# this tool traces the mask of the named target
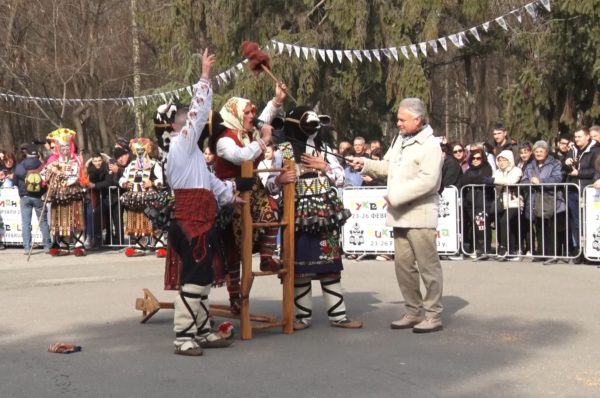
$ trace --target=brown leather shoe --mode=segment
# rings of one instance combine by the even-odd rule
[[[422,322],[425,320],[425,316],[419,315],[405,314],[400,320],[394,321],[390,324],[391,329],[409,329]]]
[[[330,325],[333,327],[352,329],[357,329],[362,328],[363,324],[361,321],[351,319],[347,317],[343,319],[338,321],[330,321]]]
[[[427,317],[421,322],[413,327],[413,333],[430,333],[439,331],[443,330],[443,326],[442,322],[440,318]]]

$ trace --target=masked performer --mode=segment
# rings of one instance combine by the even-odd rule
[[[241,164],[245,161],[253,161],[256,169],[262,158],[270,139],[271,131],[269,125],[262,129],[263,134],[261,139],[259,131],[255,129],[254,124],[256,113],[256,108],[249,100],[235,97],[229,99],[219,112],[223,122],[224,129],[211,137],[209,146],[215,155],[215,173],[219,179],[230,179],[240,177],[241,173]],[[241,213],[238,208],[233,215],[231,224],[227,226],[223,239],[227,255],[226,262],[229,280],[228,286],[232,312],[239,312],[240,300],[239,278],[241,255],[240,251],[242,230],[241,221]],[[251,209],[253,222],[269,223],[277,221],[277,204],[266,192],[259,178],[257,176],[251,193]],[[255,240],[257,239],[260,253],[260,270],[265,271],[277,271],[280,267],[280,262],[272,258],[277,244],[278,228],[262,228],[256,231]],[[285,85],[279,83],[276,88],[276,96],[267,104],[259,119],[265,123],[269,123],[277,114],[286,98]]]
[[[343,328],[362,328],[362,322],[348,318],[341,288],[342,255],[340,236],[342,226],[351,215],[349,209],[344,209],[343,204],[337,193],[336,187],[342,187],[344,182],[344,170],[328,146],[323,143],[321,135],[322,126],[329,123],[329,116],[318,116],[311,108],[303,106],[291,110],[287,113],[284,123],[284,136],[276,135],[274,139],[278,141],[283,159],[294,159],[297,164],[297,171],[271,175],[266,186],[275,194],[283,184],[296,182],[295,247],[295,301],[296,315],[295,330],[301,330],[310,326],[312,317],[312,279],[320,280],[320,282],[331,326]]]
[[[162,232],[153,226],[152,222],[145,214],[146,209],[150,208],[159,198],[158,191],[163,187],[163,176],[161,163],[150,157],[155,147],[149,138],[137,138],[130,141],[130,151],[136,156],[125,169],[119,181],[119,186],[127,191],[119,199],[126,210],[127,222],[125,227],[126,233],[135,240],[137,248],[131,247],[127,248],[125,253],[128,257],[143,254],[146,247],[142,242],[143,237],[153,237],[156,257],[166,257],[166,251],[162,239]]]
[[[229,346],[232,340],[228,340],[218,333],[211,332],[209,320],[209,308],[208,297],[215,277],[211,263],[213,253],[214,225],[218,207],[236,202],[235,192],[250,189],[250,182],[241,179],[225,182],[221,181],[208,171],[203,156],[197,144],[208,118],[212,103],[212,91],[208,77],[214,58],[205,51],[203,56],[202,77],[194,89],[194,94],[189,111],[179,110],[175,116],[167,160],[166,170],[167,180],[174,191],[175,208],[168,235],[169,256],[177,258],[181,265],[180,281],[181,285],[180,293],[175,300],[174,330],[177,335],[174,342],[176,354],[195,356],[202,355],[202,348],[217,348]]]
[[[59,129],[52,132],[47,136],[47,140],[55,142],[55,153],[49,158],[45,167],[41,174],[43,179],[48,183],[51,206],[51,231],[54,236],[54,243],[48,253],[54,256],[69,254],[70,243],[74,244],[73,255],[78,256],[85,256],[84,238],[85,228],[83,200],[84,196],[84,190],[82,182],[82,164],[76,153],[75,142],[76,133],[68,129]]]

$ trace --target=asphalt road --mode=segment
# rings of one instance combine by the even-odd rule
[[[445,280],[445,331],[429,335],[416,335],[408,331],[391,330],[388,323],[400,317],[404,309],[391,262],[348,261],[342,278],[349,314],[365,322],[362,330],[340,330],[328,326],[319,286],[315,286],[315,319],[311,328],[293,335],[282,335],[278,330],[257,332],[253,341],[237,341],[229,349],[205,351],[205,356],[193,359],[172,354],[172,311],[162,310],[147,324],[141,325],[133,304],[147,286],[164,301],[171,300],[174,293],[162,291],[163,262],[153,257],[129,258],[118,252],[95,253],[83,258],[68,257],[52,258],[40,253],[33,255],[28,264],[20,249],[0,252],[0,397],[420,397],[600,397],[600,270],[594,266],[557,265],[544,267],[538,263],[444,262]],[[279,310],[280,286],[274,278],[262,278],[253,285],[252,311],[276,314]],[[67,355],[47,353],[48,344],[59,341],[83,345],[83,352]],[[211,295],[215,302],[225,302],[226,289],[215,289]]]

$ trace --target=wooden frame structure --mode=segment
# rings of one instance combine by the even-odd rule
[[[295,225],[295,184],[286,184],[283,188],[283,214],[281,222],[271,223],[254,223],[251,216],[250,199],[250,192],[241,193],[241,197],[245,202],[242,206],[242,239],[241,256],[242,260],[241,277],[241,294],[242,298],[240,314],[233,314],[227,305],[210,305],[211,316],[239,319],[242,340],[252,339],[253,331],[281,327],[284,334],[293,334],[294,314],[294,269],[295,237],[294,233]],[[254,229],[264,227],[283,227],[282,268],[279,272],[256,272],[252,270],[252,257],[253,235]],[[282,314],[280,319],[273,316],[250,313],[250,294],[254,279],[254,277],[277,276],[282,279]],[[142,312],[141,323],[145,323],[161,309],[174,309],[174,302],[159,302],[149,289],[143,288],[144,296],[136,299],[135,308]],[[295,162],[286,160],[283,168],[275,169],[254,169],[252,161],[247,161],[242,164],[242,177],[252,177],[260,173],[283,172],[295,170]]]

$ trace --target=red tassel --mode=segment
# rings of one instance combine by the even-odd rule
[[[157,248],[155,252],[157,257],[159,258],[163,258],[166,257],[167,254],[167,250],[164,248]]]
[[[244,57],[248,59],[248,67],[257,75],[263,72],[263,65],[270,70],[270,59],[269,55],[260,50],[258,44],[254,42],[244,41],[241,46],[241,50]]]

